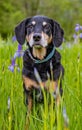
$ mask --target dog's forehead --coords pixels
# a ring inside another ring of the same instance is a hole
[[[38,24],[40,24],[44,26],[48,23],[52,22],[51,21],[48,17],[42,16],[36,16],[32,17],[30,21],[33,25]]]

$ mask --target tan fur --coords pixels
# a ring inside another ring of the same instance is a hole
[[[46,48],[42,47],[41,48],[37,48],[33,47],[33,53],[34,57],[35,57],[41,60],[44,59],[44,58],[46,54]]]
[[[52,35],[51,35],[48,40],[48,44],[52,42]]]
[[[57,87],[58,87],[58,81],[48,80],[44,82],[42,82],[42,83],[45,89],[49,92],[55,92]]]
[[[46,39],[48,44],[51,43],[52,39],[52,35],[49,37],[46,33],[42,32],[42,35],[44,35],[45,41]]]
[[[33,33],[32,33],[28,36],[27,34],[26,37],[26,41],[29,42],[31,38],[32,36],[33,38]]]
[[[34,57],[40,59],[41,60],[45,58],[43,57],[45,57],[47,52],[46,47],[42,47],[38,48],[34,46],[33,47],[33,52],[32,52]],[[42,34],[42,38],[43,42],[42,40],[43,44],[47,43],[46,44],[50,44],[52,40],[52,34],[50,37],[46,34],[43,32],[42,32],[41,36]],[[31,43],[30,41],[33,41],[33,33],[32,33],[28,36],[27,34],[26,39],[28,43],[30,42]],[[48,46],[49,45],[47,45],[47,46]]]
[[[39,85],[34,81],[27,77],[23,75],[23,81],[27,90],[29,90],[33,87],[31,86],[35,86],[35,88],[38,88]]]
[[[41,83],[42,85],[42,87],[43,85],[45,89],[49,91],[56,91],[56,89],[58,85],[58,81],[48,80],[46,81]],[[37,83],[31,79],[23,75],[23,81],[27,90],[30,90],[32,87],[33,85],[36,89],[37,88],[41,85]]]
[[[47,81],[41,83],[44,88],[49,92],[55,92],[58,85],[58,81],[47,80]],[[28,96],[28,113],[26,117],[25,130],[29,130],[30,119],[30,115],[32,110],[33,104],[33,100],[31,96],[29,94]],[[34,81],[23,75],[23,81],[25,85],[26,89],[28,89],[28,90],[32,88],[33,85],[36,89],[37,88],[41,85],[38,84]],[[56,100],[57,100],[57,104],[61,103],[60,102],[59,95]]]

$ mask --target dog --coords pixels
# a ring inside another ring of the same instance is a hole
[[[60,93],[62,96],[62,80],[64,73],[64,69],[61,63],[61,56],[59,52],[57,51],[56,47],[58,47],[62,44],[63,40],[64,32],[63,30],[57,22],[45,16],[38,15],[36,16],[35,16],[28,18],[25,19],[15,27],[15,34],[18,42],[22,45],[26,42],[28,46],[28,47],[25,51],[23,57],[23,68],[22,72],[23,84],[26,97],[26,101],[28,105],[28,111],[30,112],[33,106],[33,91],[35,90],[36,95],[40,95],[38,99],[35,99],[39,102],[41,102],[42,99],[43,101],[43,94],[42,96],[41,86],[48,92],[52,91],[55,95],[57,87],[60,86]],[[48,80],[50,80],[50,84],[54,84],[49,86],[48,85]],[[60,83],[59,81],[60,79]]]

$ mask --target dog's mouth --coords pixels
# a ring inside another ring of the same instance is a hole
[[[41,46],[43,45],[38,44],[34,44],[32,48],[32,52],[34,57],[41,60],[45,58],[44,57],[46,56],[46,47]]]
[[[44,47],[38,43],[37,43],[32,46],[37,49],[42,49]]]

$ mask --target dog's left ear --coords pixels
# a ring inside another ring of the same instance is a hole
[[[28,24],[28,23],[30,19],[31,18],[28,18],[24,20],[15,27],[15,32],[16,38],[19,43],[19,44],[23,45],[25,41],[26,31],[26,24]]]
[[[63,40],[64,32],[63,30],[57,22],[53,20],[53,44],[57,47],[58,47],[62,44]]]

